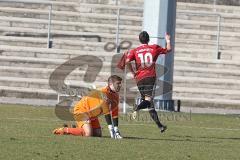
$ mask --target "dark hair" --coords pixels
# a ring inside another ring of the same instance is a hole
[[[149,35],[146,31],[142,31],[139,35],[139,41],[143,44],[148,44],[149,42]]]
[[[118,81],[122,81],[122,78],[116,75],[113,75],[108,78],[108,83]]]

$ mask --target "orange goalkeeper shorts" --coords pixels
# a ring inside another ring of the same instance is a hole
[[[81,127],[85,124],[90,124],[93,129],[97,129],[101,128],[98,118],[91,118],[88,120],[82,121],[78,121],[76,122],[78,127],[83,128]]]

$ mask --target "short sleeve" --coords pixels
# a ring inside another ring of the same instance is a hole
[[[157,45],[152,45],[153,49],[155,50],[158,55],[161,54],[166,54],[168,52],[167,48],[162,48],[161,46]]]
[[[129,59],[131,61],[135,60],[135,50],[133,49],[134,50],[130,50],[129,54],[127,55],[127,59]]]

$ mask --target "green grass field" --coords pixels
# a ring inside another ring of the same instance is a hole
[[[159,113],[164,123],[168,125],[168,131],[162,135],[152,121],[149,121],[147,114],[143,114],[137,121],[130,120],[128,116],[120,116],[120,130],[125,139],[119,140],[109,139],[108,130],[103,120],[102,124],[103,130],[103,138],[89,138],[65,135],[66,136],[56,136],[52,134],[52,129],[62,126],[63,122],[55,116],[53,107],[39,107],[15,105],[4,105],[0,104],[0,154],[0,160],[14,160],[18,159],[31,160],[55,160],[59,159],[64,160],[79,160],[84,159],[88,160],[105,159],[123,159],[127,160],[138,159],[146,159],[151,160],[155,159],[162,160],[183,160],[187,159],[200,160],[240,160],[240,155],[239,151],[240,145],[240,115],[210,115],[196,114],[182,113]]]

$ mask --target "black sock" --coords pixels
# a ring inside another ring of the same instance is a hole
[[[152,110],[149,110],[150,115],[153,120],[154,120],[158,127],[159,128],[163,127],[163,126],[159,120],[158,115],[155,109],[150,109]]]
[[[144,100],[137,106],[136,112],[137,111],[141,109],[144,109],[149,108],[151,104],[150,101]]]

